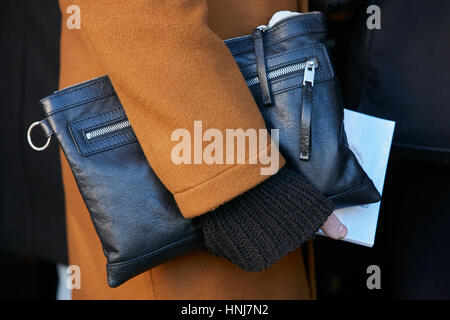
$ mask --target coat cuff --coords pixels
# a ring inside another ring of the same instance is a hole
[[[183,192],[174,194],[175,200],[184,217],[188,218],[192,218],[213,210],[223,204],[231,200],[256,186],[271,177],[273,175],[261,175],[261,169],[265,168],[269,165],[264,165],[257,161],[257,164],[249,164],[252,158],[248,158],[246,164],[239,164],[227,169],[218,175],[202,183]],[[255,155],[256,159],[261,159],[261,155],[271,154],[271,152],[278,152],[279,156],[279,164],[274,173],[285,165],[285,160],[276,146],[272,143]]]
[[[296,249],[305,241],[313,237],[332,212],[334,207],[333,203],[307,182],[305,178],[294,171],[284,167],[280,172],[266,181],[249,191],[218,208],[215,212],[209,213],[195,219],[202,230],[206,248],[216,255],[226,258],[246,271],[259,271],[269,267],[288,253]]]

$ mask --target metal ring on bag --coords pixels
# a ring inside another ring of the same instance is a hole
[[[32,124],[30,126],[27,133],[27,138],[28,142],[31,147],[32,148],[37,151],[42,151],[48,148],[49,145],[51,141],[52,136],[49,136],[45,145],[41,147],[38,147],[33,144],[31,137],[31,133],[34,128],[39,125],[41,125],[41,122],[39,121],[37,122],[35,122]]]

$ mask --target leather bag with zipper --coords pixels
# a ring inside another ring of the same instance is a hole
[[[50,142],[51,136],[56,136],[71,167],[81,194],[90,213],[91,219],[100,238],[107,263],[108,284],[112,287],[116,287],[137,275],[170,260],[203,247],[201,232],[190,220],[183,217],[177,207],[172,195],[159,180],[149,165],[123,108],[108,77],[104,76],[56,92],[41,100],[46,115],[45,119],[32,125],[29,131],[29,140],[32,128],[39,126],[44,130]],[[338,86],[325,44],[327,32],[323,15],[318,13],[289,16],[270,27],[256,29],[252,35],[226,40],[226,44],[234,56],[261,110],[268,128],[280,129],[280,149],[290,166],[308,178],[311,183],[340,207],[364,204],[379,201],[380,195],[361,167],[347,144],[343,122],[343,110]]]

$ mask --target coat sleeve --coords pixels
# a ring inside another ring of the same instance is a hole
[[[298,0],[298,9],[299,9],[298,11],[303,13],[304,12],[308,12],[309,10],[309,0]]]
[[[195,139],[193,133],[194,121],[202,121],[203,132],[209,128],[219,129],[225,137],[225,129],[266,129],[264,121],[230,52],[223,42],[207,25],[207,0],[135,0],[131,1],[115,0],[75,0],[70,3],[79,5],[81,14],[81,31],[95,49],[117,92],[149,163],[162,182],[173,194],[178,205],[184,216],[189,218],[203,214],[232,199],[257,185],[269,177],[261,174],[261,168],[268,165],[246,163],[242,164],[175,164],[171,158],[172,149],[178,142],[170,140],[175,129],[187,129],[191,134],[191,145]],[[246,159],[257,157],[263,152],[279,152],[269,136],[266,143],[252,154],[246,153]],[[284,166],[284,160],[280,154],[279,167]]]

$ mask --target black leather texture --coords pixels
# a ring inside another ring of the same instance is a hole
[[[272,105],[270,89],[268,84],[266,63],[265,60],[264,46],[263,41],[263,30],[256,28],[252,35],[254,46],[255,59],[258,72],[258,76],[260,84],[261,96],[263,105],[268,106]]]
[[[176,257],[202,248],[201,234],[192,221],[184,218],[179,211],[171,193],[165,188],[151,169],[131,127],[124,127],[111,132],[101,130],[102,135],[88,139],[90,133],[118,124],[127,119],[125,113],[108,77],[105,76],[55,93],[41,101],[47,116],[42,126],[49,125],[59,141],[74,174],[77,184],[90,213],[91,218],[101,241],[104,253],[107,259],[107,272],[109,286],[115,287],[139,274]]]
[[[310,153],[311,137],[311,119],[313,103],[313,89],[312,84],[308,83],[303,87],[302,102],[301,106],[300,127],[300,154],[299,158],[302,160],[309,160]]]
[[[108,284],[112,287],[116,287],[142,272],[189,252],[197,250],[203,246],[201,234],[192,221],[182,216],[170,192],[163,186],[150,167],[131,127],[121,104],[108,77],[104,76],[57,92],[40,101],[47,116],[40,124],[48,136],[56,136],[67,158],[96,230],[100,238],[107,263]],[[311,183],[340,206],[348,206],[379,201],[380,197],[372,182],[367,176],[348,147],[343,126],[343,110],[338,86],[324,43],[326,39],[326,28],[321,14],[309,14],[285,21],[267,31],[259,30],[252,35],[226,42],[246,79],[254,77],[267,77],[272,71],[314,58],[317,64],[314,85],[308,83],[308,91],[303,92],[303,70],[271,79],[260,79],[260,86],[250,86],[268,127],[280,129],[280,149],[290,166],[308,178]],[[301,145],[306,155],[300,156]]]
[[[348,146],[343,121],[343,104],[340,90],[326,46],[327,32],[325,17],[322,13],[308,13],[285,19],[262,32],[262,39],[256,43],[263,44],[263,50],[259,45],[255,46],[255,33],[251,36],[225,40],[246,80],[271,74],[276,75],[269,79],[259,79],[259,85],[249,86],[269,129],[279,129],[280,149],[289,166],[305,176],[310,182],[335,203],[336,208],[378,202],[381,196],[358,162],[355,156]],[[304,70],[300,70],[277,76],[278,71],[315,59],[316,63],[314,85],[307,84],[307,90],[303,85]],[[258,57],[265,56],[264,72],[261,72],[263,64],[258,61]],[[272,95],[270,99],[266,97],[268,91]],[[264,88],[267,82],[268,88]]]

